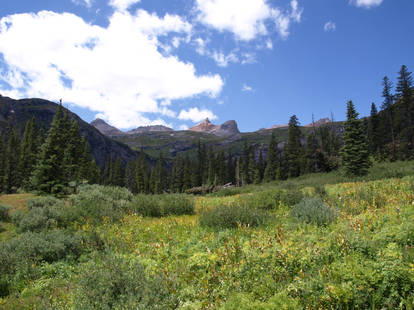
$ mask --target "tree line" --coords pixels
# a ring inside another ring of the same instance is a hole
[[[9,117],[8,124],[5,135],[0,134],[0,192],[7,193],[14,193],[20,190],[30,191],[34,190],[43,193],[57,194],[66,192],[71,188],[82,182],[100,183],[100,170],[96,165],[90,151],[89,145],[85,137],[80,135],[78,121],[70,120],[68,110],[63,111],[63,107],[59,105],[55,114],[50,128],[46,135],[33,118],[26,122],[22,138],[20,139],[17,130],[14,125],[13,115]]]
[[[63,111],[62,105],[58,107],[50,128],[46,136],[38,126],[34,118],[28,121],[21,140],[10,117],[6,134],[0,136],[0,191],[7,193],[15,192],[20,188],[24,190],[35,190],[46,193],[62,193],[82,182],[96,183],[126,187],[134,193],[146,193],[181,192],[204,185],[213,186],[231,183],[240,186],[296,177],[306,173],[328,172],[342,167],[347,175],[364,175],[368,171],[373,159],[380,161],[408,160],[414,158],[414,103],[412,75],[405,66],[401,66],[395,91],[389,77],[383,77],[383,100],[379,112],[376,105],[372,103],[370,117],[360,119],[352,101],[347,102],[347,119],[343,126],[334,122],[321,126],[313,125],[306,137],[295,114],[290,119],[288,127],[288,140],[279,144],[274,131],[271,136],[268,145],[250,145],[245,143],[241,154],[236,156],[231,150],[226,151],[222,150],[216,151],[211,146],[198,142],[196,156],[178,156],[168,163],[161,152],[158,159],[152,166],[147,160],[143,151],[137,159],[125,163],[118,157],[108,157],[102,170],[97,166],[90,152],[88,142],[79,133],[78,122],[69,119],[68,111]]]

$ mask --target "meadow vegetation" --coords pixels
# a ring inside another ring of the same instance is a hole
[[[350,178],[338,172],[305,175],[295,179],[231,189],[199,197],[182,194],[160,195],[133,195],[124,188],[93,185],[82,186],[72,195],[63,199],[26,196],[24,207],[20,196],[0,196],[0,219],[3,230],[0,234],[0,309],[286,309],[414,309],[414,162],[391,163],[375,164],[367,176]]]

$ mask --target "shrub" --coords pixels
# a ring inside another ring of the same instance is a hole
[[[132,196],[131,192],[125,188],[105,186],[95,185],[86,185],[79,187],[77,194],[70,197],[70,200],[74,218],[81,221],[88,219],[97,222],[101,222],[104,217],[112,221],[117,221],[121,219],[123,213],[128,209]]]
[[[15,272],[18,266],[28,265],[42,261],[53,262],[64,258],[70,255],[71,256],[78,257],[82,251],[82,240],[79,236],[71,234],[65,231],[55,231],[35,233],[30,232],[22,234],[1,244],[0,247],[0,274],[10,274]]]
[[[298,310],[302,308],[298,302],[284,293],[279,293],[270,298],[267,302],[255,301],[251,300],[248,295],[239,293],[230,297],[226,303],[219,309],[224,310],[277,310],[281,309],[288,310]]]
[[[29,210],[33,209],[34,208],[40,208],[53,206],[53,205],[62,203],[62,201],[52,196],[46,196],[44,197],[38,197],[29,199],[26,204]]]
[[[249,207],[253,208],[257,208],[267,210],[274,209],[278,207],[282,204],[289,206],[292,206],[300,202],[303,197],[303,195],[300,191],[296,190],[288,190],[277,189],[273,190],[269,190],[258,192],[254,192],[250,194],[240,197],[241,203]]]
[[[178,300],[170,290],[168,280],[164,276],[158,275],[147,276],[144,267],[139,262],[111,254],[103,257],[97,261],[92,261],[86,264],[81,270],[77,286],[74,292],[74,309],[146,309],[176,309],[178,306]]]
[[[151,217],[159,217],[171,215],[175,215],[194,214],[194,203],[193,199],[189,196],[184,194],[174,194],[152,195],[141,195],[143,194],[134,196],[131,205],[131,209],[140,214],[144,216]]]
[[[56,200],[54,204],[44,204],[43,207],[36,207],[32,206],[30,210],[26,213],[14,218],[15,223],[18,227],[20,231],[38,231],[51,229],[59,227],[66,227],[71,221],[73,216],[72,216],[70,207],[67,207],[62,201]]]
[[[200,217],[200,225],[206,227],[216,228],[221,229],[236,228],[240,225],[253,227],[261,225],[265,223],[267,215],[264,211],[257,208],[251,208],[245,205],[237,206],[229,206],[223,205],[203,212]]]
[[[9,216],[8,212],[10,208],[11,207],[5,206],[7,205],[0,204],[0,221],[5,221],[9,220]]]
[[[323,226],[327,225],[331,223],[335,220],[337,216],[337,212],[329,207],[319,198],[306,198],[292,208],[291,214],[296,217],[300,220],[307,223],[315,224],[319,226]]]

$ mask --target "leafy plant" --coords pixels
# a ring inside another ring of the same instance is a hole
[[[264,211],[257,208],[251,208],[245,205],[237,206],[229,206],[224,205],[202,212],[200,216],[200,225],[206,227],[221,229],[225,229],[236,228],[240,225],[253,227],[261,225],[265,223],[267,218],[267,213]]]
[[[171,215],[177,215],[194,214],[194,203],[193,199],[189,196],[184,194],[174,194],[152,195],[144,195],[143,194],[134,196],[131,205],[131,209],[141,215],[148,217],[159,217]]]
[[[335,220],[337,216],[337,212],[329,207],[319,198],[304,198],[299,204],[295,205],[291,211],[291,214],[296,217],[303,222],[315,224],[319,226],[325,226],[331,223]]]
[[[178,305],[177,297],[172,292],[171,283],[163,276],[157,274],[147,275],[143,266],[135,260],[112,254],[108,254],[84,265],[80,272],[80,276],[74,294],[74,309],[98,309],[103,310],[108,309],[175,309]]]
[[[5,221],[9,220],[9,216],[8,212],[10,208],[11,207],[5,206],[7,205],[0,204],[0,221]]]

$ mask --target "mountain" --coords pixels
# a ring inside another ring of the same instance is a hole
[[[121,135],[124,133],[123,132],[116,128],[108,124],[103,120],[99,118],[97,119],[96,119],[92,122],[90,124],[103,134],[106,136],[112,136]]]
[[[173,129],[166,126],[160,125],[154,125],[150,126],[141,126],[135,129],[126,132],[126,134],[135,134],[153,132],[170,132],[174,131]]]
[[[316,121],[316,122],[305,125],[304,127],[314,127],[312,126],[318,127],[331,123],[331,120],[328,118],[323,118]]]
[[[173,129],[162,125],[144,126],[139,127],[126,132],[124,132],[115,127],[110,125],[103,120],[99,118],[98,118],[93,121],[89,124],[91,125],[97,129],[103,134],[106,136],[112,137],[133,134],[131,135],[152,132],[168,132],[173,131]]]
[[[220,137],[224,137],[235,136],[239,134],[240,134],[236,121],[232,120],[226,122],[221,125],[213,125],[207,117],[204,121],[197,125],[189,129],[191,131],[209,133]]]
[[[58,105],[53,102],[41,99],[29,99],[15,100],[8,97],[0,96],[0,131],[4,133],[7,127],[9,115],[13,118],[15,126],[21,136],[27,121],[34,117],[37,123],[46,133],[50,126]],[[103,134],[94,127],[85,122],[77,115],[69,111],[69,115],[70,119],[74,119],[79,123],[80,133],[85,136],[90,145],[91,151],[98,165],[103,167],[107,157],[112,156],[114,157],[119,156],[124,162],[139,156],[139,152],[133,150],[128,146],[118,141],[113,140]]]

